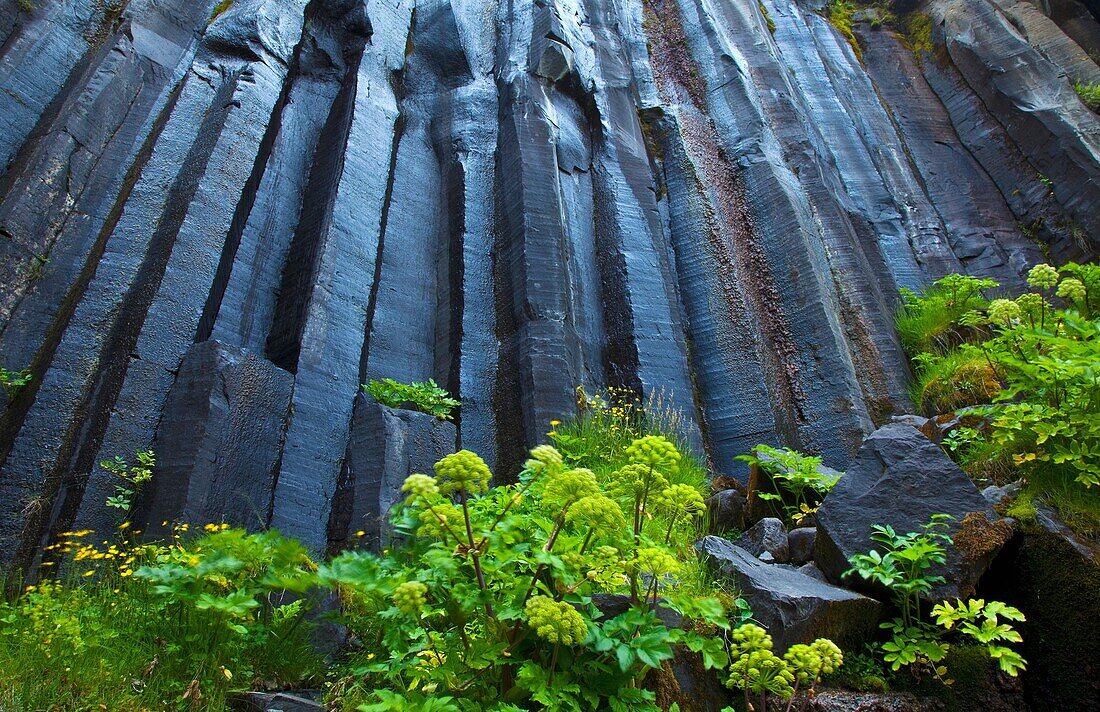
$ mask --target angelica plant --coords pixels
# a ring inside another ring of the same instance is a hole
[[[720,638],[701,635],[695,628],[667,629],[656,612],[671,607],[711,632],[729,628],[724,606],[716,599],[680,594],[674,589],[685,564],[668,542],[669,524],[694,518],[702,508],[702,494],[687,485],[670,485],[665,473],[673,471],[681,457],[675,445],[661,436],[635,438],[625,449],[634,461],[603,482],[591,469],[577,466],[548,444],[533,448],[516,484],[491,487],[492,472],[476,454],[464,450],[439,460],[433,475],[413,474],[403,484],[404,498],[393,514],[394,528],[403,538],[381,556],[361,551],[347,551],[319,569],[319,580],[342,591],[348,612],[345,622],[362,642],[364,652],[344,683],[359,690],[368,710],[421,705],[427,691],[458,710],[529,708],[594,709],[606,705],[620,709],[655,710],[652,693],[639,686],[647,672],[671,657],[674,644],[699,652],[706,667],[724,667],[728,662]],[[596,593],[624,594],[627,611],[607,618],[592,603]],[[646,525],[662,517],[660,529]]]

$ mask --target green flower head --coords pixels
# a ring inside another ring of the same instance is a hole
[[[434,504],[420,512],[419,517],[421,524],[417,531],[420,536],[432,537],[446,539],[452,535],[456,535],[464,525],[464,518],[460,509],[450,502],[443,502]]]
[[[616,471],[612,476],[611,490],[617,495],[635,499],[643,496],[647,488],[652,491],[660,491],[667,487],[669,483],[662,473],[645,464],[630,464]]]
[[[677,514],[687,514],[691,516],[701,514],[705,508],[703,497],[694,487],[686,484],[673,484],[663,490],[657,497],[657,501],[660,506]]]
[[[746,689],[753,693],[760,694],[770,693],[787,700],[793,695],[793,685],[796,677],[785,661],[776,656],[771,650],[755,650],[735,658],[730,668],[731,674],[727,682],[728,686]]]
[[[426,603],[427,585],[417,581],[410,581],[399,584],[392,595],[392,600],[395,606],[404,613],[413,614],[418,613]]]
[[[841,650],[833,641],[823,638],[818,638],[811,645],[815,650],[821,659],[822,663],[821,670],[822,674],[833,674],[843,665],[843,655]]]
[[[411,474],[405,481],[402,486],[401,491],[410,493],[408,499],[412,500],[423,497],[431,497],[439,492],[438,484],[435,478],[422,474]]]
[[[443,458],[433,466],[440,483],[440,490],[446,493],[465,491],[472,494],[484,493],[488,488],[492,474],[486,463],[477,454],[467,450],[461,450]]]
[[[541,474],[550,471],[558,471],[563,465],[563,457],[557,449],[550,445],[543,444],[535,447],[530,452],[530,458],[524,463],[527,470]]]
[[[1021,318],[1021,310],[1018,304],[1012,300],[1004,299],[995,299],[990,304],[987,311],[990,321],[999,324],[1009,324]]]
[[[644,547],[638,549],[636,555],[637,568],[640,573],[648,573],[656,577],[675,573],[680,570],[680,563],[666,550],[655,547]]]
[[[1040,316],[1047,305],[1046,300],[1038,293],[1030,292],[1021,295],[1015,300],[1023,315],[1034,318]]]
[[[613,500],[600,494],[586,496],[578,500],[569,510],[566,517],[567,522],[605,533],[620,531],[626,529],[626,520],[619,505]]]
[[[731,651],[738,654],[745,653],[755,650],[771,650],[773,646],[772,639],[763,628],[754,624],[746,624],[738,627],[730,634],[731,644]]]
[[[599,486],[593,471],[583,468],[576,468],[555,474],[549,475],[543,494],[543,501],[562,509],[569,507],[581,499],[599,493]]]
[[[587,626],[581,614],[568,603],[555,601],[548,597],[539,595],[531,598],[525,608],[531,627],[539,637],[549,642],[569,646],[577,645],[584,641],[588,634]]]
[[[1038,264],[1030,269],[1027,280],[1030,286],[1041,289],[1051,289],[1059,282],[1059,273],[1055,268],[1048,264]]]
[[[626,450],[627,455],[633,463],[645,465],[656,468],[660,467],[674,470],[681,458],[680,454],[675,445],[661,435],[649,435],[634,440]]]
[[[1070,302],[1077,303],[1084,301],[1087,292],[1085,284],[1081,280],[1074,278],[1067,278],[1059,284],[1056,295]]]

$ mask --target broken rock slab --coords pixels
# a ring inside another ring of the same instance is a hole
[[[421,412],[390,408],[379,404],[362,392],[356,397],[348,447],[340,483],[330,520],[329,541],[338,548],[346,544],[361,543],[376,549],[384,545],[390,534],[389,513],[393,505],[402,499],[401,486],[409,475],[415,473],[432,474],[434,462],[455,451],[456,433],[455,424]]]
[[[894,423],[883,426],[866,438],[853,465],[828,494],[816,513],[818,528],[815,545],[815,562],[833,583],[839,583],[843,573],[850,568],[849,558],[872,550],[871,527],[876,524],[890,525],[900,534],[919,531],[935,513],[954,516],[947,532],[954,537],[968,513],[980,513],[992,524],[1001,520],[966,474],[923,434],[911,425]],[[978,581],[1004,541],[976,553],[949,546],[946,565],[931,568],[931,574],[943,576],[945,581],[935,586],[929,594],[930,601],[973,596]]]
[[[863,595],[837,587],[781,566],[770,565],[762,562],[743,549],[720,537],[708,536],[696,543],[697,550],[707,557],[713,571],[735,582],[752,609],[754,618],[768,630],[779,654],[795,643],[808,643],[819,637],[829,638],[846,650],[859,645],[874,633],[881,609],[880,602]]]

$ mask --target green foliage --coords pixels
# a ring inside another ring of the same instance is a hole
[[[852,568],[845,575],[855,573],[888,589],[901,616],[880,625],[889,633],[889,639],[881,645],[884,661],[894,671],[908,669],[916,678],[927,672],[944,684],[952,684],[947,667],[942,664],[951,649],[950,643],[944,639],[946,632],[954,630],[984,646],[987,653],[1007,673],[1014,676],[1026,666],[1023,657],[1002,643],[1023,641],[1010,625],[998,621],[998,616],[1011,620],[1023,620],[1023,615],[1016,609],[1000,602],[972,599],[955,607],[946,602],[938,604],[931,610],[939,628],[921,617],[920,602],[943,577],[927,574],[930,567],[946,562],[946,546],[952,541],[945,531],[951,516],[940,514],[933,516],[920,532],[898,534],[890,526],[874,525],[872,537],[887,553],[875,551],[851,557]]]
[[[927,574],[932,567],[946,562],[946,545],[951,543],[951,537],[946,533],[951,516],[937,513],[917,532],[899,534],[890,525],[873,525],[871,537],[885,553],[873,550],[866,554],[856,554],[851,559],[852,567],[844,575],[857,574],[863,578],[883,586],[889,590],[901,615],[901,622],[906,629],[916,626],[920,620],[920,598],[932,590],[934,584],[943,582],[943,577]]]
[[[8,399],[14,398],[22,387],[26,385],[32,380],[33,376],[29,369],[23,369],[17,372],[0,367],[0,385]]]
[[[908,290],[902,289],[903,304],[895,318],[895,326],[903,346],[910,355],[926,353],[943,354],[969,338],[973,328],[966,317],[976,310],[984,309],[988,304],[983,292],[997,287],[999,283],[990,279],[982,279],[956,274],[952,274],[937,281],[919,297]]]
[[[1087,491],[1100,482],[1100,386],[1095,365],[1100,361],[1100,265],[1069,263],[1058,268],[1043,263],[1028,272],[1029,291],[1013,299],[1001,298],[988,301],[968,290],[963,299],[944,294],[943,279],[921,297],[909,294],[896,323],[917,372],[912,396],[925,410],[943,412],[972,405],[969,414],[988,422],[954,434],[944,444],[954,458],[973,476],[1001,482],[1023,476],[1028,502],[1037,497],[1057,506],[1063,516],[1078,532],[1100,532],[1100,497]],[[981,288],[972,278],[955,275],[948,280]]]
[[[777,28],[766,7],[762,2],[758,2],[758,7],[761,14],[764,19],[769,32],[774,35]]]
[[[959,599],[954,607],[948,602],[943,602],[935,606],[932,611],[938,625],[950,630],[955,629],[985,647],[990,658],[996,661],[1002,671],[1015,678],[1026,666],[1026,661],[1016,652],[1003,643],[1022,643],[1022,637],[1011,625],[1000,620],[1025,621],[1024,615],[1017,609],[997,601],[986,602],[982,599],[971,599],[965,603]]]
[[[460,401],[454,399],[431,378],[426,381],[403,384],[389,378],[378,380],[372,380],[369,384],[363,385],[362,389],[370,394],[380,404],[393,408],[403,408],[410,405],[414,409],[434,416],[442,420],[450,420],[453,409],[461,405]]]
[[[830,22],[840,33],[851,47],[857,59],[862,61],[862,50],[852,30],[852,16],[856,9],[856,5],[848,0],[833,0],[826,6],[827,16]]]
[[[31,0],[17,0],[17,5],[20,10],[25,13],[29,13],[34,11],[36,7]]]
[[[754,448],[754,455],[744,455],[737,458],[755,465],[765,471],[777,488],[776,492],[758,491],[754,494],[764,500],[780,502],[788,521],[799,526],[806,517],[814,513],[823,498],[840,479],[841,474],[834,475],[823,472],[819,469],[822,463],[821,457],[808,456],[793,450],[775,448],[761,443]]]
[[[1094,83],[1084,83],[1079,81],[1074,84],[1074,89],[1083,102],[1093,111],[1100,111],[1100,84]]]
[[[920,62],[922,53],[931,53],[934,49],[932,38],[932,20],[929,15],[918,10],[913,10],[899,18],[899,28],[902,33],[909,48]]]
[[[234,0],[221,0],[214,8],[207,22],[208,25],[212,23],[232,6]]]
[[[685,456],[664,436],[650,434],[632,438],[621,450],[628,462],[603,478],[548,444],[533,449],[516,484],[487,488],[491,473],[477,455],[466,451],[445,457],[436,467],[437,477],[413,474],[402,487],[407,496],[392,515],[402,539],[381,556],[361,551],[347,551],[320,568],[319,580],[340,590],[347,609],[344,622],[363,646],[335,688],[345,709],[481,709],[656,710],[653,694],[638,687],[647,672],[671,657],[674,644],[700,652],[705,668],[725,667],[729,662],[721,638],[711,635],[730,626],[721,601],[684,592],[678,577],[690,563],[668,543],[677,526],[697,527],[702,508],[702,493],[687,484],[670,482]],[[592,602],[597,593],[622,594],[626,609],[614,616],[603,615]],[[667,607],[698,623],[687,629],[666,629],[656,613]],[[585,447],[585,464],[597,464]]]
[[[115,494],[107,499],[105,503],[108,507],[116,508],[128,513],[131,509],[134,495],[143,485],[152,479],[155,457],[152,450],[135,452],[137,463],[132,466],[121,456],[117,456],[112,460],[105,460],[100,462],[100,466],[112,474],[118,481],[113,484]]]
[[[124,523],[114,542],[95,543],[89,531],[65,533],[46,553],[67,563],[65,576],[31,585],[12,601],[0,604],[0,708],[16,710],[132,710],[189,708],[199,710],[225,710],[227,693],[261,684],[275,686],[305,684],[321,670],[321,660],[308,641],[307,600],[286,598],[291,583],[309,577],[313,565],[300,546],[272,532],[252,535],[220,525],[207,525],[204,535],[191,540],[182,524],[169,543],[145,544],[127,540],[128,527]]]

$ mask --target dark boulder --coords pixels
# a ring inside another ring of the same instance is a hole
[[[913,695],[898,693],[869,693],[834,690],[822,690],[809,701],[805,709],[809,712],[944,712],[947,708],[943,701],[934,698],[918,697]]]
[[[790,531],[788,535],[788,540],[790,555],[790,563],[797,565],[802,565],[812,560],[816,537],[817,532],[816,527],[800,527]]]
[[[839,588],[786,568],[763,563],[741,548],[722,538],[709,536],[697,541],[696,548],[708,558],[711,569],[736,584],[751,607],[755,619],[769,631],[778,652],[784,651],[791,645],[802,642],[810,642],[819,637],[829,638],[846,650],[860,644],[875,632],[881,606],[878,601],[844,589]]]
[[[744,495],[736,489],[725,489],[715,494],[706,501],[709,518],[709,531],[713,534],[723,534],[730,531],[740,531],[744,529],[744,524],[746,500]]]
[[[817,511],[818,529],[815,546],[815,562],[832,582],[838,582],[849,567],[849,557],[872,550],[871,527],[876,524],[890,525],[899,533],[919,531],[934,514],[948,514],[955,518],[948,531],[953,537],[959,530],[967,514],[974,512],[983,514],[987,523],[998,522],[998,517],[967,475],[934,444],[912,426],[901,424],[889,424],[877,430],[866,438],[853,465],[830,492]],[[949,545],[947,564],[932,568],[931,574],[944,576],[945,581],[935,586],[928,597],[933,601],[973,595],[978,581],[1004,542],[1000,542],[965,551]],[[1002,537],[1001,526],[989,536]]]
[[[772,563],[786,563],[790,561],[790,555],[787,530],[781,520],[773,518],[764,518],[742,534],[734,543],[754,556]]]
[[[1024,638],[1020,651],[1029,664],[1021,678],[1030,709],[1081,712],[1100,710],[1100,544],[1073,533],[1051,508],[1037,502],[1034,520],[1022,525],[1020,533],[998,558],[983,583],[983,594],[1018,607],[1027,617],[1026,621],[1015,625]]]

